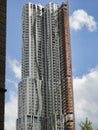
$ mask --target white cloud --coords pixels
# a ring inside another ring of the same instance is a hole
[[[17,102],[18,98],[17,93],[17,88],[18,84],[17,83],[18,81],[21,77],[21,66],[19,62],[15,59],[12,59],[12,61],[9,57],[7,60],[8,64],[8,66],[10,69],[8,70],[13,72],[13,77],[17,78],[16,81],[11,79],[11,76],[10,78],[8,74],[7,73],[6,84],[7,91],[5,106],[5,130],[16,130],[16,126],[17,112],[18,105],[17,105],[18,103]]]
[[[16,89],[18,85],[18,83],[17,82],[9,79],[6,79],[6,85],[7,87],[7,83],[11,84],[15,86]],[[11,86],[10,85],[10,87],[11,87]]]
[[[10,94],[9,100],[10,101],[6,102],[5,107],[5,130],[16,130],[16,124],[17,110],[17,95],[14,91],[10,91],[10,92],[9,96]]]
[[[70,27],[76,31],[79,30],[83,29],[81,28],[85,26],[86,27],[87,27],[88,30],[92,32],[96,30],[97,28],[97,24],[93,16],[89,15],[87,12],[82,9],[81,9],[74,11],[72,15],[70,17]]]
[[[20,79],[21,77],[21,66],[19,62],[15,59],[13,60],[9,60],[9,64],[11,69],[15,75],[16,78]]]
[[[88,74],[85,75],[80,78],[77,78],[79,77],[74,78],[73,82],[74,86],[74,92],[75,108],[76,123],[76,127],[77,129],[75,130],[80,130],[79,125],[79,124],[82,120],[84,121],[87,116],[91,122],[92,120],[92,122],[94,129],[97,129],[98,127],[98,121],[97,123],[98,119],[98,67],[95,67],[97,68],[91,70]]]

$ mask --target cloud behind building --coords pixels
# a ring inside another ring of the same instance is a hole
[[[77,9],[79,10],[74,11],[70,17],[70,26],[73,30],[77,31],[83,29],[81,28],[85,27],[91,32],[95,31],[97,28],[97,24],[93,16],[89,15],[86,11],[82,9]]]

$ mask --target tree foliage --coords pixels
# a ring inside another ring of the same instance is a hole
[[[87,117],[85,121],[86,122],[81,122],[80,124],[81,130],[93,130],[92,127],[92,122],[89,121]]]

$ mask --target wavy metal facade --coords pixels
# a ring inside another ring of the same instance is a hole
[[[30,3],[24,4],[22,15],[22,41],[23,39],[22,46],[22,79],[19,84],[18,91],[18,114],[17,125],[16,129],[19,130],[74,130],[74,120],[73,99],[72,75],[71,60],[70,43],[69,26],[68,3],[64,3],[60,6],[54,3],[47,4],[44,8],[40,5]]]

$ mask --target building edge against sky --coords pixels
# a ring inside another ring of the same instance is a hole
[[[6,0],[0,0],[0,130],[4,130],[4,108],[5,104],[4,106],[5,102],[5,90],[6,92],[5,85],[5,68],[6,54]]]
[[[16,130],[74,130],[75,128],[74,114],[73,101],[73,94],[72,75],[71,56],[70,39],[69,24],[68,3],[64,3],[60,6],[54,3],[47,4],[44,8],[40,5],[35,4],[31,3],[28,3],[23,6],[22,17],[22,79],[18,86],[18,117],[16,125]]]

